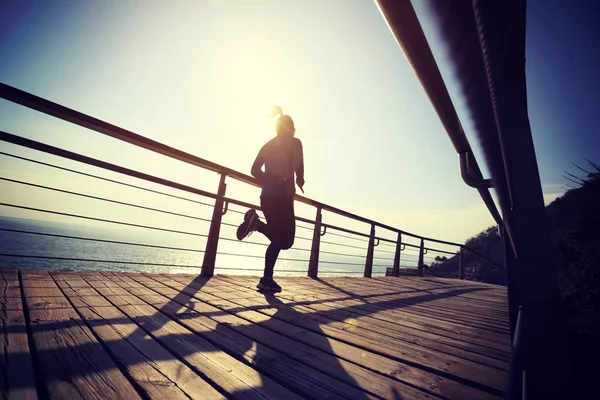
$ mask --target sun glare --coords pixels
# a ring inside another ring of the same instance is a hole
[[[244,44],[234,44],[227,50],[229,61],[221,72],[222,77],[223,91],[226,97],[225,102],[228,111],[237,117],[229,122],[235,125],[234,129],[242,129],[251,137],[270,135],[273,133],[273,121],[266,116],[272,105],[276,104],[281,105],[282,93],[286,93],[285,81],[281,79],[276,64],[278,58],[267,52],[254,49],[240,49]]]

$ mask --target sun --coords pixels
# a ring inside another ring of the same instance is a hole
[[[273,127],[273,120],[267,116],[273,105],[285,106],[280,103],[286,92],[286,80],[281,77],[281,71],[277,68],[276,59],[270,52],[253,49],[245,49],[240,52],[236,45],[236,50],[229,52],[232,56],[228,64],[224,66],[221,73],[222,85],[225,93],[228,110],[239,119],[245,121],[244,129],[258,129],[264,132],[266,127]]]

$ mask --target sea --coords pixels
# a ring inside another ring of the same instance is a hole
[[[0,268],[49,270],[104,271],[151,273],[200,273],[206,244],[206,238],[189,233],[164,232],[132,227],[93,225],[86,225],[72,222],[0,217]],[[251,275],[260,276],[264,265],[264,252],[268,243],[262,235],[255,233],[242,243],[234,239],[235,226],[225,226],[221,229],[215,273],[220,274]],[[330,238],[329,242],[321,244],[319,271],[320,276],[361,276],[364,270],[366,243],[340,240],[339,244]],[[310,254],[312,231],[298,228],[294,247],[288,251],[281,251],[274,273],[280,276],[306,276]],[[373,276],[383,276],[393,263],[393,247],[376,254],[373,270]],[[414,267],[413,262],[406,259],[406,265],[401,264],[401,268]]]

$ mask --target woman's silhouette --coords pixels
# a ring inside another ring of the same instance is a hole
[[[280,291],[281,287],[273,279],[274,266],[281,250],[289,249],[293,245],[295,234],[294,198],[295,190],[294,180],[303,192],[304,180],[304,169],[302,144],[300,140],[294,137],[295,129],[292,117],[283,114],[281,107],[274,107],[270,116],[280,115],[276,121],[276,137],[267,142],[260,150],[252,166],[251,173],[262,184],[261,201],[261,207],[267,223],[261,222],[255,209],[251,209],[244,215],[244,220],[237,230],[237,239],[241,240],[248,236],[251,232],[256,231],[263,233],[271,242],[266,251],[264,275],[260,280],[257,286],[260,290]]]

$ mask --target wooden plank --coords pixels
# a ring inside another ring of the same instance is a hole
[[[396,298],[400,300],[409,300],[413,297],[420,297],[424,294],[432,295],[431,299],[426,303],[426,307],[421,306],[422,303],[408,304],[412,307],[426,309],[433,305],[440,311],[463,312],[466,317],[474,316],[484,319],[489,318],[490,323],[497,323],[500,319],[495,315],[499,312],[506,313],[506,305],[490,303],[483,305],[477,300],[465,298],[463,294],[468,294],[472,288],[462,286],[425,289],[418,289],[411,287],[398,287],[394,290],[390,288],[383,287],[370,279],[357,278],[355,282],[349,280],[333,282],[321,280],[288,280],[284,278],[281,282],[290,282],[295,288],[303,287],[309,290],[321,293],[333,294],[337,292],[350,293],[360,297],[369,303],[371,298]],[[464,304],[469,304],[470,314],[465,313]],[[439,296],[439,300],[432,296]]]
[[[407,278],[399,278],[391,277],[387,278],[377,277],[372,279],[374,283],[388,285],[392,287],[399,285],[403,287],[423,288],[448,287],[468,287],[483,288],[486,290],[462,294],[462,297],[480,301],[482,305],[488,303],[493,305],[499,303],[506,304],[508,299],[506,287],[469,281],[460,281],[455,279],[439,278],[435,278],[435,284],[431,284],[434,280],[415,277]]]
[[[473,349],[466,350],[424,337],[419,336],[419,332],[411,332],[405,333],[400,329],[392,340],[378,332],[363,328],[363,324],[359,324],[353,319],[342,318],[338,320],[328,319],[319,312],[300,306],[295,302],[278,297],[284,307],[277,307],[266,302],[265,297],[252,290],[238,286],[237,291],[243,295],[235,297],[230,297],[229,300],[242,306],[254,309],[260,312],[298,324],[303,319],[313,319],[328,336],[353,343],[360,343],[362,347],[382,353],[392,357],[405,358],[407,352],[400,349],[408,348],[410,352],[419,352],[422,357],[434,351],[433,360],[440,358],[444,364],[453,358],[457,358],[470,361],[505,371],[508,367],[507,361],[474,352]],[[291,316],[286,312],[291,308],[297,310],[302,313],[302,318]],[[184,278],[172,277],[178,281],[185,284]],[[216,291],[215,296],[223,297]],[[315,324],[309,322],[308,327]],[[428,361],[432,359],[426,356]],[[337,312],[341,310],[333,309]]]
[[[57,280],[58,285],[67,293],[71,301],[85,320],[87,326],[102,340],[109,350],[113,358],[126,368],[128,373],[146,392],[146,396],[150,398],[161,399],[167,398],[172,399],[224,399],[224,396],[170,353],[142,331],[127,317],[102,296],[82,280],[76,281],[75,285],[71,286],[71,277],[67,276]],[[60,272],[52,275],[60,278]]]
[[[478,385],[487,385],[493,392],[498,393],[503,389],[506,376],[506,371],[488,367],[461,359],[448,354],[444,354],[411,344],[396,341],[387,349],[383,349],[380,342],[374,340],[369,343],[352,332],[341,331],[334,337],[345,339],[343,343],[328,339],[328,345],[323,347],[327,351],[336,349],[331,353],[341,357],[347,357],[348,360],[386,374],[402,370],[397,363],[390,364],[388,360],[377,354],[394,355],[397,360],[409,362],[417,368],[422,366],[434,373],[445,376],[452,375],[461,380],[469,380]],[[314,333],[330,336],[331,330],[325,325],[317,323],[308,324],[308,329],[298,329],[305,326],[310,315],[299,314],[291,307],[285,305],[278,297],[252,296],[258,293],[236,287],[237,297],[233,298],[228,294],[222,295],[218,292],[214,296],[191,287],[182,288],[188,283],[185,279],[175,275],[170,279],[165,275],[156,277],[157,281],[177,289],[190,292],[198,299],[240,316],[253,322],[261,321],[270,329],[285,330],[285,335],[299,341],[315,346]],[[261,314],[253,310],[243,308],[252,304],[260,311],[268,310],[272,312]],[[441,391],[444,387],[445,379],[435,383]],[[171,284],[172,280],[181,281],[179,286]],[[482,394],[475,393],[473,398],[481,398]],[[461,394],[461,398],[466,397],[467,390]],[[417,386],[417,382],[408,382]],[[348,347],[348,344],[359,347]],[[410,374],[404,372],[403,377]],[[298,323],[302,318],[304,323]],[[375,352],[363,351],[369,349]]]
[[[42,296],[31,298],[26,297],[26,301],[35,317],[31,324],[39,370],[49,397],[58,399],[99,398],[132,399],[140,398],[137,392],[87,327],[83,324],[72,307],[67,308],[68,300],[57,298],[55,289],[48,282],[53,282],[49,274],[37,274],[23,273],[24,288],[29,287],[48,289],[49,295],[47,299],[43,295],[43,291],[38,293]]]
[[[426,305],[412,303],[424,292],[442,295],[472,283],[458,285],[438,279],[422,279],[397,285],[393,280],[335,278],[326,280],[329,285],[302,278],[283,278],[284,293],[276,296],[280,302],[271,303],[253,289],[255,278],[218,277],[208,281],[194,280],[192,275],[164,276],[131,274],[62,272],[53,274],[60,289],[49,274],[37,271],[25,274],[23,290],[35,326],[34,341],[37,345],[40,331],[65,330],[67,336],[80,338],[71,329],[91,328],[85,335],[100,339],[130,377],[142,388],[145,381],[163,384],[175,384],[174,366],[183,365],[191,376],[202,375],[235,398],[292,398],[297,394],[318,398],[368,398],[371,394],[382,398],[420,398],[442,396],[449,398],[482,398],[499,394],[504,378],[486,378],[487,371],[498,370],[504,377],[508,355],[505,336],[506,298],[501,289],[485,290],[486,294],[461,292],[456,297],[437,299],[433,295]],[[175,397],[192,392],[179,385],[170,393],[159,388],[147,397]],[[222,385],[208,378],[224,375],[234,381]],[[73,313],[80,324],[73,327]],[[79,314],[86,317],[83,325]]]
[[[443,302],[436,302],[436,307],[442,310],[446,310],[454,312],[459,312],[464,311],[464,304],[468,302],[470,314],[465,314],[466,316],[473,315],[484,318],[488,317],[493,322],[499,322],[506,326],[508,323],[508,315],[507,302],[505,296],[500,300],[494,302],[470,296],[476,292],[464,291],[449,298],[445,298]],[[413,286],[402,283],[394,285],[389,285],[389,281],[383,281],[375,279],[360,279],[356,282],[347,280],[346,281],[322,282],[333,288],[341,287],[359,289],[363,292],[372,293],[381,293],[382,291],[399,290],[420,290],[434,293],[452,289],[472,289],[481,290],[480,286],[468,285],[447,285],[441,288],[436,288],[418,289]]]
[[[159,293],[172,292],[164,286],[169,285],[174,292],[187,293],[195,298],[188,300],[186,306],[221,323],[227,323],[241,333],[248,335],[253,339],[322,371],[341,380],[349,375],[359,385],[379,396],[390,398],[394,394],[390,390],[395,389],[403,396],[413,397],[407,389],[397,383],[406,382],[438,395],[455,398],[496,398],[487,393],[438,376],[429,372],[414,368],[371,352],[359,349],[348,344],[327,338],[322,333],[318,334],[256,312],[246,309],[235,314],[219,313],[218,310],[228,311],[238,309],[239,305],[229,302],[225,297],[217,298],[198,291],[198,287],[186,287],[162,275],[156,282],[151,282],[132,274],[127,275],[150,286]],[[340,376],[337,366],[342,364],[345,376]]]
[[[247,360],[257,372],[266,375],[304,397],[325,398],[355,398],[360,399],[373,398],[369,394],[347,383],[335,380],[331,376],[324,374],[255,341],[250,337],[236,331],[231,323],[220,323],[180,304],[140,284],[131,281],[123,283],[131,293],[135,293],[139,298],[153,305],[156,309],[172,318],[236,357]],[[180,299],[186,300],[186,296],[180,296]]]
[[[197,335],[194,331],[183,326],[136,296],[114,294],[114,288],[96,280],[95,288],[124,314],[133,321],[147,334],[157,341],[171,353],[175,354],[197,373],[208,379],[230,395],[233,399],[300,399],[298,395],[280,385],[268,377],[255,371],[250,367],[216,347],[210,342]],[[110,279],[118,279],[117,275],[111,275]],[[130,293],[129,289],[125,291]]]
[[[25,317],[22,305],[21,293],[17,270],[0,269],[0,399],[22,399],[33,400],[38,398],[34,378],[33,369],[27,334]]]
[[[421,278],[410,279],[390,277],[364,278],[350,278],[346,277],[324,278],[318,280],[312,281],[303,280],[296,277],[283,277],[278,279],[283,282],[289,282],[293,284],[309,284],[320,283],[327,286],[331,289],[342,291],[348,284],[360,285],[360,291],[364,292],[370,289],[377,290],[397,291],[402,290],[418,292],[432,292],[459,289],[469,289],[451,298],[445,300],[444,304],[451,303],[456,299],[460,300],[465,299],[473,300],[472,304],[478,308],[485,309],[489,307],[496,309],[499,303],[503,305],[503,313],[507,313],[506,306],[506,294],[499,296],[493,293],[498,293],[498,289],[490,289],[491,285],[476,284],[469,282],[453,280],[449,280],[442,285],[433,285],[421,282]]]
[[[489,308],[487,316],[477,312],[472,300],[458,299],[454,298],[460,296],[460,289],[450,288],[433,292],[428,290],[426,295],[413,295],[398,291],[394,294],[383,294],[380,288],[372,288],[366,283],[355,284],[347,282],[344,286],[345,292],[356,290],[360,290],[361,296],[357,295],[361,300],[365,300],[364,293],[369,297],[365,302],[371,306],[386,309],[402,308],[402,313],[430,317],[438,321],[449,322],[472,328],[485,329],[491,332],[508,335],[508,321],[502,321],[492,316],[493,310]],[[316,293],[328,296],[335,294],[335,290],[319,281],[305,280],[293,285],[295,294],[306,295]],[[370,279],[358,278],[359,282]],[[424,306],[421,301],[426,301]],[[379,304],[386,305],[382,308]]]
[[[337,320],[353,319],[363,326],[394,338],[399,329],[410,330],[419,336],[445,341],[452,339],[455,345],[468,345],[467,349],[475,347],[479,353],[492,354],[498,358],[507,358],[509,343],[499,342],[496,336],[488,337],[483,337],[477,333],[469,335],[463,331],[458,331],[459,327],[438,326],[435,319],[417,318],[407,318],[402,315],[391,315],[376,309],[368,309],[362,301],[353,299],[332,301],[326,296],[313,295],[309,297],[295,294],[292,288],[288,288],[279,295],[289,301],[301,302],[308,308],[314,311],[318,311],[331,318]],[[239,277],[221,276],[220,278],[252,289],[253,285],[248,283],[245,279]]]
[[[450,298],[439,304],[440,307],[452,310],[452,304],[461,304],[468,300],[472,310],[479,315],[490,315],[491,312],[496,319],[500,315],[504,317],[508,315],[506,297],[507,296],[503,296],[496,301],[491,301],[475,296],[483,290],[490,290],[480,285],[466,285],[456,284],[452,285],[448,284],[442,287],[419,287],[395,278],[384,280],[376,278],[370,279],[359,278],[355,280],[346,279],[344,280],[336,280],[316,281],[334,289],[342,287],[345,288],[359,286],[361,292],[367,292],[372,293],[376,292],[405,290],[424,291],[435,293],[441,291],[453,289],[468,289],[477,291],[465,291]]]
[[[437,328],[452,332],[459,332],[463,335],[467,335],[473,339],[478,339],[487,341],[487,346],[491,344],[494,348],[497,343],[505,343],[502,349],[507,349],[509,340],[507,334],[494,330],[487,326],[476,326],[465,322],[459,319],[452,319],[448,317],[443,318],[438,315],[431,315],[431,313],[417,312],[406,308],[396,309],[393,308],[398,302],[394,300],[378,302],[377,304],[367,303],[359,299],[352,299],[343,303],[347,305],[354,305],[353,310],[358,311],[363,311],[374,316],[376,318],[385,319],[393,322],[406,321],[410,321],[422,324],[427,329]],[[286,288],[284,295],[299,297],[310,298],[327,302],[332,295],[326,293],[316,294],[309,294],[314,292],[304,289],[297,290],[294,286]],[[436,295],[427,294],[418,296],[409,301],[428,301],[428,306],[432,308],[436,306],[430,299]]]

